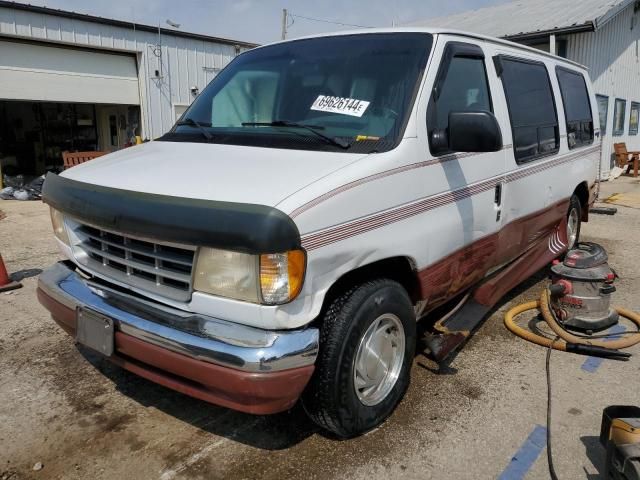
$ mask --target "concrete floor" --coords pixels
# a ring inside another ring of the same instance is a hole
[[[405,478],[410,479],[486,479],[499,477],[523,445],[533,464],[525,479],[547,479],[548,473],[542,444],[537,450],[525,441],[537,426],[545,423],[546,392],[544,370],[545,350],[514,337],[501,325],[504,312],[517,302],[536,298],[546,278],[542,272],[519,288],[489,318],[444,373],[421,355],[416,358],[409,392],[394,415],[382,427],[360,438],[343,442],[326,435],[309,422],[299,407],[278,416],[255,417],[212,406],[153,384],[117,368],[89,351],[78,348],[53,322],[35,299],[36,274],[58,259],[46,206],[38,202],[2,201],[0,207],[7,217],[0,222],[0,250],[10,271],[24,277],[24,289],[0,295],[0,479],[85,479],[130,478],[167,480],[176,478],[349,479]],[[599,478],[604,454],[597,441],[602,408],[611,404],[637,404],[640,394],[640,347],[629,350],[636,355],[628,362],[605,362],[593,373],[583,369],[585,357],[557,353],[552,356],[553,396],[553,441],[556,469],[561,479]],[[612,266],[620,273],[615,303],[640,311],[638,247],[640,240],[640,210],[621,206],[616,216],[593,215],[591,221],[583,226],[583,239],[599,242],[608,249]],[[637,179],[622,178],[603,186],[602,198],[617,192],[640,190]],[[32,470],[37,461],[43,464],[41,471]],[[523,477],[511,474],[506,480]]]

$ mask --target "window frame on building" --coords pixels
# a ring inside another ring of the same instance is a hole
[[[174,102],[176,103],[172,103],[172,107],[174,115],[174,123],[178,121],[190,106],[190,103],[178,102]]]
[[[568,58],[568,41],[566,38],[556,39],[556,54],[561,57],[564,58]]]
[[[600,129],[600,135],[602,136],[606,135],[607,131],[608,117],[608,111],[610,96],[601,94],[596,94],[596,100],[598,108],[599,125]],[[601,105],[600,100],[605,100],[605,106],[604,113],[601,109]],[[604,114],[604,125],[603,122],[603,112]]]
[[[561,95],[565,117],[565,121],[567,137],[567,142],[569,149],[579,148],[587,145],[591,145],[594,141],[594,134],[593,113],[591,107],[590,98],[585,77],[581,72],[561,66],[556,66],[556,76]],[[579,79],[584,90],[580,92],[581,100],[585,102],[587,107],[588,115],[578,118],[569,118],[570,113],[569,108],[572,102],[569,89],[563,80],[563,75],[573,75]]]
[[[615,98],[614,105],[614,112],[612,130],[612,136],[623,136],[625,131],[626,117],[626,106],[627,100],[620,98]],[[617,113],[618,111],[618,106],[620,102],[622,105],[622,114],[620,118],[622,119],[622,124],[621,128],[617,128],[616,120],[618,117]]]
[[[632,101],[630,107],[629,126],[629,130],[628,134],[631,136],[634,136],[638,134],[639,125],[640,119],[640,103]],[[634,109],[636,113],[635,120],[635,127],[634,124]]]
[[[539,159],[557,154],[560,148],[560,139],[557,102],[553,90],[549,70],[544,62],[510,55],[498,55],[493,57],[497,72],[502,82],[511,128],[514,157],[518,165],[525,164]],[[545,123],[522,125],[516,125],[514,121],[514,101],[504,76],[506,62],[519,63],[533,67],[539,68],[543,68],[547,82],[547,91],[553,110],[553,115],[554,121]],[[519,155],[517,143],[517,137],[516,132],[518,128],[536,128],[538,140],[537,141],[537,153],[532,155],[524,156]],[[540,128],[554,128],[555,147],[551,150],[541,151]]]

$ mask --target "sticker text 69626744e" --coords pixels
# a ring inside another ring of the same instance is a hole
[[[371,102],[356,99],[341,97],[319,95],[312,105],[311,110],[321,111],[359,117],[363,115]]]

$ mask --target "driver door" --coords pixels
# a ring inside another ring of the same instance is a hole
[[[495,72],[482,42],[466,43],[454,37],[441,36],[437,42],[445,41],[440,62],[427,107],[427,130],[430,152],[439,162],[444,179],[444,188],[449,190],[454,201],[442,209],[441,222],[438,229],[444,233],[430,243],[431,264],[436,265],[441,285],[438,289],[441,300],[465,289],[480,281],[496,263],[496,249],[499,231],[502,226],[502,194],[506,161],[505,151],[477,153],[460,153],[437,147],[433,135],[447,133],[450,112],[488,111],[501,118],[502,105],[496,105],[492,93],[496,85]],[[505,128],[504,122],[499,121],[501,131]]]

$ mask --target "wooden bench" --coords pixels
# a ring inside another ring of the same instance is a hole
[[[625,143],[615,143],[614,146],[616,160],[617,166],[623,169],[627,166],[627,174],[629,174],[632,167],[633,167],[633,176],[638,178],[638,173],[640,158],[640,151],[628,151]]]
[[[65,170],[72,167],[91,160],[106,154],[109,152],[97,151],[87,151],[83,152],[62,152],[63,161],[63,165]]]

